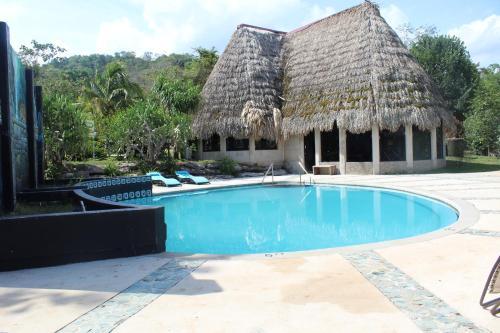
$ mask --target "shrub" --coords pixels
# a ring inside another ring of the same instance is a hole
[[[110,177],[119,176],[121,173],[118,166],[115,162],[111,162],[107,163],[104,169],[104,173],[105,175]]]
[[[237,174],[236,167],[236,162],[231,159],[227,157],[224,157],[223,159],[219,161],[219,167],[220,171],[222,174],[231,175],[235,175]]]
[[[163,172],[167,174],[174,174],[175,172],[178,168],[175,159],[169,156],[168,156],[164,158],[166,159],[161,160],[159,167],[159,169]]]

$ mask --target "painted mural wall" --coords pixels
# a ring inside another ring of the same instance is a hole
[[[37,92],[35,97],[35,88],[33,84],[33,70],[25,68],[20,59],[10,44],[10,35],[8,25],[4,22],[0,22],[0,138],[0,213],[15,210],[17,193],[24,190],[36,188],[43,179],[43,136],[42,113],[42,92],[41,87],[36,87]]]
[[[20,59],[9,44],[9,64],[10,108],[12,124],[12,132],[11,132],[13,147],[13,157],[16,182],[16,189],[28,188],[28,172],[29,168],[28,153],[28,145],[26,103],[26,91],[25,68]]]

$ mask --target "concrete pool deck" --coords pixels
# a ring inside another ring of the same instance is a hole
[[[500,320],[479,306],[478,300],[491,266],[500,254],[500,172],[489,173],[361,176],[315,176],[317,183],[346,184],[400,188],[462,203],[471,211],[469,225],[430,237],[338,251],[307,252],[289,255],[266,255],[219,258],[207,256],[181,256],[168,253],[0,273],[0,332],[139,332],[350,332],[500,332]],[[184,185],[180,188],[155,188],[155,193],[235,185],[260,183],[260,178],[223,180],[206,186]],[[274,177],[280,181],[298,181],[298,175]]]

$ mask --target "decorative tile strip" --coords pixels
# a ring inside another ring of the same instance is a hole
[[[500,197],[460,197],[460,199],[465,200],[500,200]]]
[[[481,236],[496,237],[500,237],[500,232],[496,231],[483,230],[479,229],[467,228],[469,229],[465,229],[458,232],[461,234],[467,234]]]
[[[500,210],[480,210],[480,213],[485,214],[500,214]]]
[[[365,251],[357,253],[343,254],[344,258],[348,260],[364,277],[376,287],[398,308],[403,312],[424,332],[489,332],[480,328],[448,305],[442,300],[420,285],[417,282],[373,251]]]
[[[179,260],[173,259],[167,263],[97,307],[78,318],[61,329],[57,332],[67,333],[100,332],[98,333],[110,332],[126,320],[141,310],[181,281],[201,265],[205,261],[199,260]]]
[[[107,178],[82,182],[79,184],[87,187],[84,191],[88,194],[109,201],[118,201],[143,198],[152,196],[152,184],[150,176],[138,176],[134,177],[129,177]]]

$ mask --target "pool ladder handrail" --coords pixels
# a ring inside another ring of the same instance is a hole
[[[305,175],[309,176],[309,183],[311,186],[314,182],[315,185],[315,182],[313,176],[308,172],[300,161],[298,161],[298,163],[300,167],[304,172]],[[299,174],[299,183],[302,184],[302,174]],[[306,180],[304,180],[304,185],[306,184]]]
[[[267,175],[268,175],[271,170],[272,182],[273,185],[274,183],[274,163],[271,163],[267,170],[266,171],[262,179],[261,184],[263,184]]]

